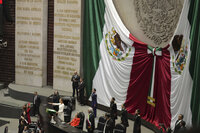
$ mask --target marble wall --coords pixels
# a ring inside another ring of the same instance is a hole
[[[16,0],[16,20],[15,41],[15,80],[16,84],[28,85],[41,87],[46,85],[46,78],[47,69],[46,71],[47,63],[47,59],[46,61],[47,55],[47,30],[48,4],[48,0]]]
[[[71,77],[75,71],[79,72],[80,68],[80,51],[81,29],[81,4],[82,0],[55,0],[54,3],[54,57],[53,78],[53,88],[61,90],[63,90],[71,92],[72,90]]]

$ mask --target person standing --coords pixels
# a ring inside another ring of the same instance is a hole
[[[182,122],[184,117],[183,114],[179,114],[178,119],[175,124],[175,126],[174,133],[177,133],[181,127],[181,122]]]
[[[126,133],[126,129],[129,125],[128,120],[128,115],[127,117],[128,113],[125,107],[125,104],[122,104],[121,115],[121,123],[124,125],[125,129],[124,133]]]
[[[136,109],[135,114],[135,119],[134,126],[133,133],[141,133],[141,121],[140,110],[138,109]]]
[[[33,116],[36,116],[34,115],[39,114],[39,107],[41,102],[40,97],[39,97],[37,92],[34,93],[33,104]]]
[[[75,94],[75,90],[77,94],[77,98],[78,96],[78,92],[77,88],[78,90],[78,85],[80,78],[80,77],[76,71],[75,70],[74,74],[71,79],[72,83],[73,93],[72,97],[73,96],[74,98]]]
[[[26,106],[26,110],[28,121],[29,125],[31,123],[30,112],[30,104],[29,102]]]
[[[55,91],[53,95],[53,103],[59,103],[59,102],[60,97],[58,91]],[[59,109],[59,107],[57,106],[53,106],[53,107],[57,112]]]
[[[186,131],[187,130],[185,121],[181,121],[180,126],[181,124],[180,130],[179,128],[179,132],[181,132],[181,133]]]
[[[115,126],[115,121],[117,118],[117,106],[115,102],[115,98],[113,96],[110,103],[110,112],[111,118],[113,121]]]
[[[59,110],[57,111],[58,117],[61,121],[64,121],[64,105],[63,100],[62,98],[59,99],[59,103],[48,103],[54,105],[59,106]]]
[[[108,113],[106,113],[105,116],[106,122],[104,128],[104,133],[113,133],[113,130],[115,125],[113,119],[112,119],[110,114]]]
[[[86,128],[88,131],[88,133],[93,133],[93,132],[95,128],[95,117],[93,111],[94,110],[90,107],[89,106],[88,113],[88,119],[86,121]]]
[[[82,78],[80,78],[80,82],[78,87],[78,91],[80,95],[79,94],[80,98],[80,104],[83,105],[84,105],[84,92],[85,84]]]
[[[96,115],[97,103],[97,98],[96,89],[94,87],[92,90],[91,98],[92,98],[91,106],[93,109],[94,115],[96,118],[97,113]]]

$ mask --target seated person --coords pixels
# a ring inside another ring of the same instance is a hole
[[[78,126],[80,122],[80,114],[78,112],[75,116],[74,120],[73,118],[71,122],[67,123],[68,124],[74,127]]]
[[[86,121],[86,128],[88,131],[88,133],[93,133],[93,131],[95,128],[95,117],[93,111],[93,110],[90,106],[88,109],[88,119]]]

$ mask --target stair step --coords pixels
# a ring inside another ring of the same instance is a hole
[[[9,91],[9,89],[3,89],[3,92],[4,96],[10,96]]]
[[[23,107],[26,102],[27,104],[27,102],[19,100],[14,99],[9,96],[8,89],[3,89],[1,90],[0,91],[0,117],[13,118],[19,118],[22,111],[22,107]]]

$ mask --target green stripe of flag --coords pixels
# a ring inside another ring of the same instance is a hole
[[[190,41],[191,45],[191,56],[189,69],[191,76],[193,80],[192,97],[191,102],[192,118],[193,126],[200,125],[200,95],[199,97],[200,91],[200,82],[199,84],[200,78],[200,18],[200,1],[198,0],[190,0],[190,8],[188,18],[191,25]]]
[[[92,81],[97,70],[99,65],[100,55],[99,47],[102,39],[103,34],[104,18],[105,7],[104,0],[85,0],[84,12],[84,16],[83,35],[83,65],[84,79],[86,83],[86,87],[87,97],[89,97],[91,92],[92,86]]]

